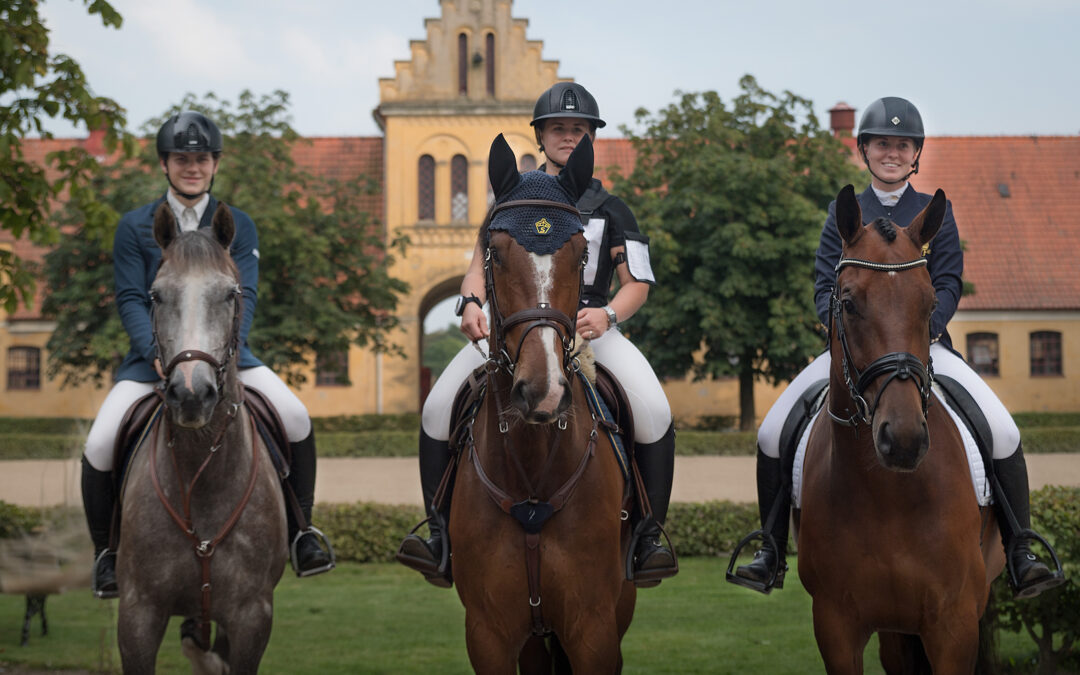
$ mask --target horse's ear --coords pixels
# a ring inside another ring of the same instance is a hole
[[[835,205],[836,226],[841,236],[848,245],[852,245],[862,232],[862,222],[861,209],[855,194],[853,185],[847,184],[838,194]]]
[[[585,193],[590,184],[594,166],[594,154],[590,134],[585,134],[570,155],[565,166],[558,176],[558,180],[569,193],[574,196],[575,202]]]
[[[493,141],[489,152],[488,171],[496,203],[518,185],[520,179],[520,175],[517,169],[517,160],[512,150],[501,133]]]
[[[160,248],[163,252],[178,236],[178,227],[173,213],[167,202],[163,201],[156,210],[154,215],[153,228],[154,237]]]
[[[226,204],[219,202],[214,214],[212,221],[212,230],[215,240],[228,250],[232,242],[235,235],[235,225],[231,210]]]
[[[906,229],[908,235],[920,249],[934,238],[942,226],[946,210],[947,200],[943,190],[937,189],[930,203],[917,215]]]

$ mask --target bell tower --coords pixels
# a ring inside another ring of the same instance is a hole
[[[405,234],[411,240],[406,254],[397,261],[391,274],[410,283],[410,293],[403,298],[398,313],[406,336],[397,339],[405,348],[405,358],[382,358],[376,376],[379,380],[379,411],[386,412],[416,411],[429,383],[422,372],[423,318],[436,303],[457,293],[490,200],[486,157],[494,136],[503,133],[525,170],[537,167],[539,156],[530,122],[535,101],[543,91],[558,81],[558,61],[543,60],[542,42],[526,38],[527,19],[511,17],[511,0],[440,0],[441,17],[425,19],[426,39],[410,42],[411,59],[394,63],[394,76],[379,80],[380,102],[373,114],[384,134],[384,212],[388,235]]]

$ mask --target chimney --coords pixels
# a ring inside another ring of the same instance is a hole
[[[91,155],[99,160],[103,160],[107,154],[106,150],[104,146],[104,141],[106,133],[106,129],[103,125],[103,127],[92,129],[83,144],[84,149]]]
[[[828,111],[830,115],[830,126],[835,138],[852,137],[855,126],[855,109],[844,102],[841,101]]]

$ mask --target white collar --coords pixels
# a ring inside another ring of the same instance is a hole
[[[178,223],[182,223],[182,215],[184,211],[188,207],[181,203],[171,189],[167,191],[167,201]],[[209,193],[204,193],[201,199],[192,207],[196,216],[196,223],[200,222],[209,202]]]
[[[899,200],[902,195],[910,185],[906,180],[903,185],[897,189],[892,191],[885,191],[880,189],[873,185],[871,186],[880,203],[884,206],[894,206]]]

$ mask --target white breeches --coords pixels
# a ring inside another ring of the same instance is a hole
[[[970,394],[985,416],[991,430],[993,442],[992,456],[994,460],[1007,458],[1015,452],[1020,443],[1020,433],[1010,414],[991,389],[970,367],[964,360],[939,343],[933,343],[930,349],[934,372],[954,379]],[[761,452],[770,457],[779,457],[780,435],[784,424],[795,403],[814,382],[829,378],[831,355],[827,352],[818,357],[794,378],[766,415],[758,430],[758,446]]]
[[[88,433],[84,453],[90,465],[101,472],[113,469],[116,437],[124,415],[135,401],[152,391],[156,383],[124,380],[116,383],[105,399]],[[270,400],[281,418],[290,442],[297,442],[307,437],[311,431],[311,421],[305,406],[300,400],[276,374],[266,366],[239,370],[239,378],[244,384],[260,391]]]
[[[644,444],[653,443],[661,439],[671,424],[672,415],[664,390],[648,362],[637,348],[617,330],[608,330],[604,335],[591,341],[596,360],[610,370],[626,392],[634,419],[635,442]],[[486,358],[469,343],[462,348],[435,382],[424,404],[422,415],[423,431],[435,440],[449,440],[451,409],[454,396],[471,371],[483,364]],[[486,354],[487,343],[479,343]]]

